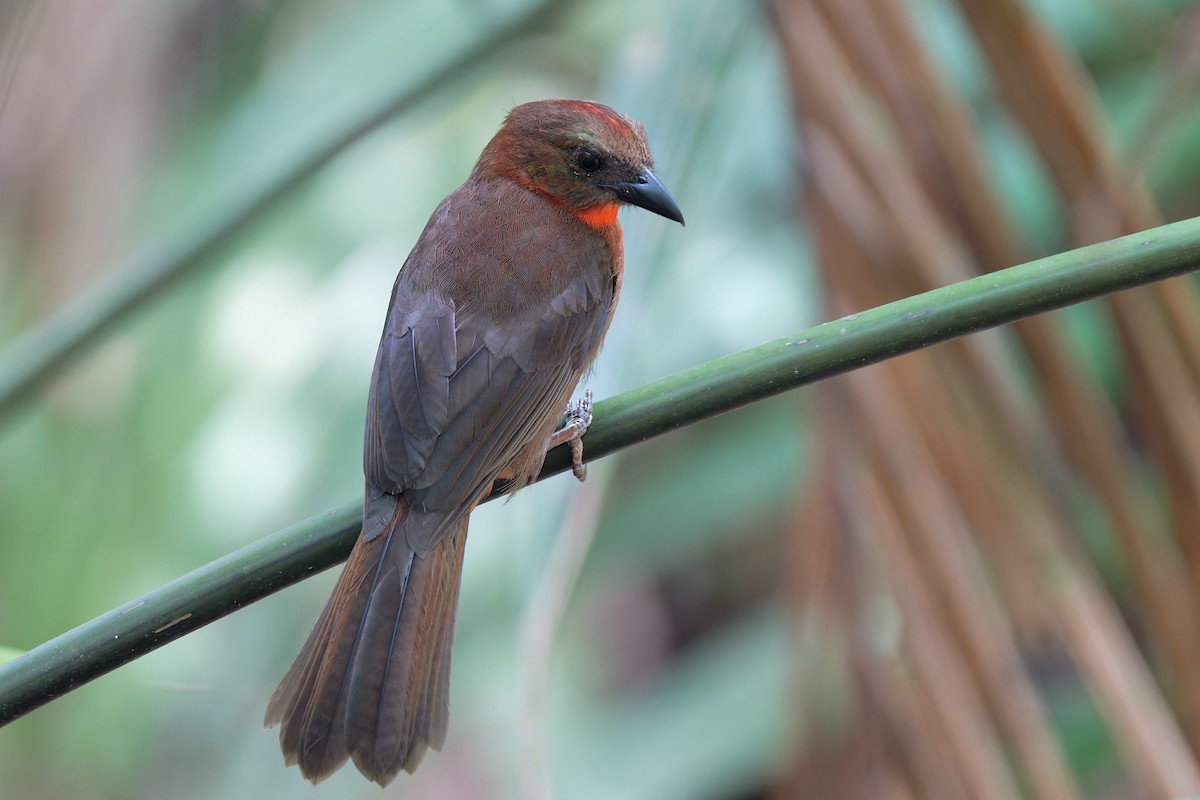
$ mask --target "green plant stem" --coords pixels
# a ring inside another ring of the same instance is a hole
[[[494,30],[413,85],[409,83],[380,98],[371,109],[328,136],[243,200],[219,211],[193,233],[140,254],[78,302],[71,303],[13,342],[0,357],[0,422],[124,319],[188,275],[214,261],[213,257],[261,219],[284,199],[346,149],[385,122],[413,107],[499,52],[507,44],[550,23],[555,13],[567,5],[567,0],[543,0]]]
[[[595,405],[595,420],[585,439],[587,458],[594,461],[621,448],[796,387],[966,334],[1109,293],[1200,269],[1200,222],[1197,218],[1057,255],[955,284],[830,322],[680,372]],[[151,591],[0,666],[0,725],[5,723],[94,678],[241,607],[345,559],[357,535],[361,501],[354,501],[274,534]],[[539,479],[569,468],[567,447],[551,451]]]

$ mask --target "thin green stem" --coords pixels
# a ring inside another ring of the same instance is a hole
[[[221,210],[190,234],[141,253],[78,302],[70,304],[12,343],[0,357],[0,422],[127,317],[200,268],[214,262],[214,257],[347,148],[387,121],[404,112],[495,55],[504,46],[548,24],[568,0],[543,0],[494,30],[413,85],[408,83],[381,98],[367,112],[333,132],[247,197]]]
[[[697,366],[596,404],[595,420],[584,441],[591,461],[633,444],[793,388],[960,336],[1116,291],[1200,269],[1200,217],[1069,252],[955,284],[837,320]],[[0,724],[4,724],[70,690],[172,640],[345,559],[357,535],[361,501],[354,501],[274,534],[151,591],[0,666]],[[549,454],[540,479],[569,468],[567,447],[557,448]]]

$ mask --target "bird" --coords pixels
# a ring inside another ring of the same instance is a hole
[[[683,225],[684,215],[655,172],[643,125],[600,103],[559,98],[513,106],[465,181],[437,206],[394,282],[370,383],[364,438],[365,491],[361,532],[329,599],[299,653],[268,701],[264,726],[278,725],[283,759],[316,784],[351,760],[365,777],[385,787],[403,770],[412,773],[429,749],[441,750],[448,734],[450,673],[456,613],[469,515],[496,486],[513,493],[535,479],[550,445],[571,443],[576,476],[583,479],[581,438],[591,418],[590,397],[571,405],[571,395],[600,350],[621,290],[624,262],[619,208],[635,205]],[[567,408],[569,425],[555,432]]]

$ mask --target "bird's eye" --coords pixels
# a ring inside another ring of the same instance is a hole
[[[575,157],[575,163],[585,173],[593,173],[598,171],[605,165],[601,158],[591,151],[586,149],[580,149]]]

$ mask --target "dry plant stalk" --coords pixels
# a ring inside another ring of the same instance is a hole
[[[1054,318],[1033,318],[1000,333],[975,336],[852,374],[829,389],[842,400],[820,405],[826,438],[820,468],[834,474],[818,534],[809,514],[798,514],[795,537],[804,544],[846,537],[858,560],[837,570],[857,591],[821,593],[824,619],[845,628],[838,638],[856,669],[854,702],[872,704],[892,745],[870,748],[868,769],[919,797],[1081,797],[1046,717],[1043,699],[1023,664],[1022,646],[1067,653],[1107,722],[1138,796],[1179,796],[1200,793],[1200,627],[1200,394],[1200,309],[1191,285],[1179,279],[1148,289],[1123,292],[1106,303],[1127,380],[1128,408],[1116,406],[1077,363]],[[779,39],[804,155],[804,201],[832,317],[1033,257],[992,187],[972,116],[925,51],[903,0],[772,0],[767,4]],[[1153,226],[1159,216],[1137,172],[1118,156],[1086,75],[1017,0],[953,0],[976,44],[997,97],[1037,153],[1070,220],[1063,238],[1080,245]],[[1133,614],[1144,624],[1147,652],[1139,651],[1118,607],[1081,549],[1071,498],[1086,493],[1105,516],[1131,581]],[[901,616],[902,643],[893,653],[863,655],[855,641],[866,593],[885,586]],[[813,787],[851,786],[847,778],[821,777],[815,769],[864,770],[860,759],[806,760],[801,752],[783,781],[781,796],[807,796]],[[1152,498],[1136,470],[1148,460],[1169,501],[1169,523],[1146,512]],[[914,730],[947,747],[939,760],[906,740]],[[796,594],[796,614],[807,618],[813,597]],[[796,546],[796,579],[803,584],[806,553]],[[1128,425],[1147,449],[1138,453],[1125,431]],[[1164,684],[1156,683],[1150,661],[1163,666]]]

